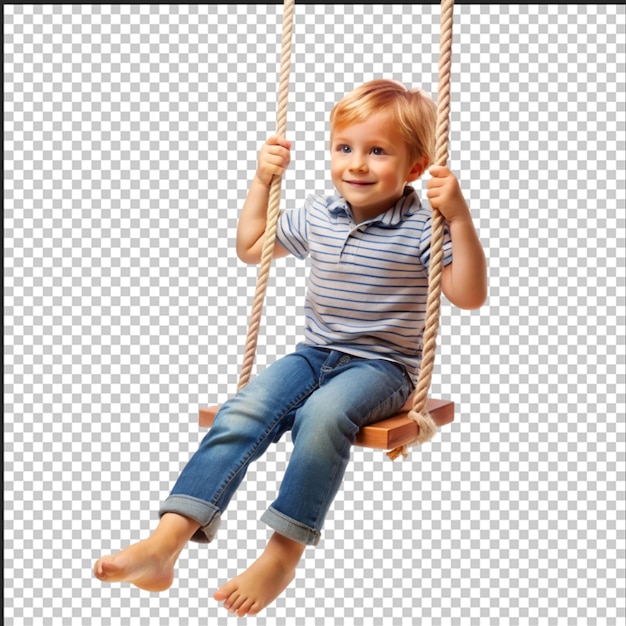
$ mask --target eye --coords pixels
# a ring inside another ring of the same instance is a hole
[[[374,147],[373,149],[372,147],[372,153],[377,156],[380,156],[384,154],[385,152],[383,148],[378,147]]]
[[[344,154],[348,154],[352,151],[351,150],[350,146],[346,144],[340,144],[336,146],[336,151]]]

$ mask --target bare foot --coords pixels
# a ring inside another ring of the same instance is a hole
[[[275,600],[287,587],[295,577],[295,569],[306,546],[275,533],[270,540],[263,554],[247,570],[224,585],[214,595],[214,599],[218,601],[224,601],[224,608],[240,617],[257,614]]]
[[[103,557],[96,562],[94,568],[94,575],[104,582],[129,582],[142,589],[153,592],[164,591],[172,585],[174,574],[174,566],[184,546],[199,526],[196,522],[183,516],[168,513],[162,517],[158,527],[148,539],[129,546],[117,554]]]
[[[130,546],[115,555],[106,556],[98,560],[94,567],[94,573],[96,577],[104,582],[129,582],[142,589],[153,592],[163,591],[169,588],[173,582],[174,572],[173,563],[161,557],[151,544],[150,539]]]

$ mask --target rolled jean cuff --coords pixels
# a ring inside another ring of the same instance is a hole
[[[294,541],[307,545],[317,545],[321,537],[321,532],[288,517],[271,507],[261,516],[261,521],[265,523],[278,533]]]
[[[191,538],[191,541],[202,543],[209,543],[215,538],[221,522],[221,513],[218,507],[202,500],[190,496],[180,495],[170,495],[163,503],[159,511],[160,518],[167,513],[175,513],[191,519],[197,522],[201,526]]]

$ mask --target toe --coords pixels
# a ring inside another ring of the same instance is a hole
[[[253,600],[248,599],[241,605],[237,611],[237,614],[240,618],[245,616],[251,614],[251,610],[254,604]]]
[[[107,558],[100,558],[96,563],[94,567],[94,573],[97,578],[104,581],[108,578],[115,569]]]
[[[223,601],[228,599],[231,594],[235,591],[235,587],[229,582],[220,587],[214,594],[213,597],[216,601]]]
[[[244,603],[246,600],[245,596],[239,593],[233,593],[229,599],[228,604],[228,610],[232,613],[236,613]]]
[[[224,607],[230,611],[230,612],[234,612],[236,606],[239,606],[238,601],[240,597],[240,593],[236,592],[231,593],[228,598],[224,602]]]

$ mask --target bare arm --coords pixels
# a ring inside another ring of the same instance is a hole
[[[444,268],[442,275],[442,292],[454,305],[464,309],[476,309],[483,305],[487,297],[487,270],[484,252],[474,227],[470,212],[455,176],[445,167],[435,166],[429,171],[433,177],[427,184],[428,191],[427,195],[433,207],[439,210],[446,219],[450,230],[453,252],[453,262]]]
[[[250,186],[238,223],[236,244],[238,257],[244,262],[250,264],[256,264],[260,262],[265,235],[270,186],[274,176],[281,176],[289,164],[291,143],[282,138],[274,136],[267,140],[259,152],[259,159],[256,174]],[[273,257],[277,258],[285,256],[290,253],[276,241]]]

